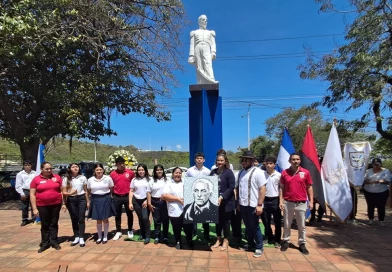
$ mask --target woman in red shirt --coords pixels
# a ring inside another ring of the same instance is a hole
[[[52,173],[52,165],[46,161],[41,164],[41,174],[33,179],[30,185],[30,198],[33,211],[33,215],[41,217],[41,239],[40,248],[37,253],[43,252],[51,246],[57,250],[61,249],[58,240],[58,227],[59,215],[62,205],[65,210],[65,203],[62,204],[62,197],[61,190],[62,180],[60,176]]]

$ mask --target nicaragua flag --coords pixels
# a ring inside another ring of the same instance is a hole
[[[310,126],[308,126],[303,145],[300,153],[301,157],[301,166],[309,171],[313,182],[312,188],[313,186],[314,197],[326,212],[324,194],[322,181],[320,172],[321,168],[316,147]]]
[[[292,141],[292,140],[287,129],[288,128],[284,128],[282,140],[280,148],[277,159],[277,167],[276,171],[281,172],[291,166],[289,162],[290,153],[291,154],[295,152],[295,150]]]
[[[40,175],[41,171],[41,167],[40,169],[41,163],[45,161],[44,152],[45,146],[43,144],[39,144],[37,155],[36,170],[36,176]]]
[[[351,196],[349,183],[342,156],[339,138],[337,132],[335,125],[333,124],[327,144],[321,168],[321,174],[325,196],[325,201],[337,217],[343,222],[349,215],[352,209],[352,196]]]

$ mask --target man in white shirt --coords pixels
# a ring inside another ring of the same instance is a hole
[[[16,176],[16,182],[15,187],[16,191],[20,194],[22,205],[22,221],[21,226],[26,226],[29,222],[28,214],[30,205],[30,184],[32,180],[36,175],[36,172],[32,170],[32,165],[31,161],[27,160],[25,160],[23,166],[24,170],[20,171]],[[33,213],[31,216],[32,216],[33,219]]]
[[[238,173],[238,190],[239,206],[246,229],[248,243],[240,249],[248,251],[255,248],[255,251],[253,255],[256,258],[261,257],[263,253],[263,239],[259,223],[260,216],[263,212],[263,206],[265,195],[267,182],[264,173],[265,172],[253,164],[255,157],[251,151],[245,151],[243,155],[240,156],[243,169]]]
[[[192,177],[209,176],[211,171],[206,167],[204,166],[205,158],[204,154],[201,152],[197,152],[194,157],[194,159],[195,165],[189,168],[186,173],[186,177]],[[206,240],[210,240],[209,229],[209,224],[207,223],[203,223],[204,237]],[[197,227],[197,223],[194,223],[193,230],[193,236],[196,236]]]
[[[280,187],[279,187],[281,174],[275,170],[276,164],[276,157],[268,157],[265,159],[266,165],[266,170],[264,173],[267,181],[266,188],[266,193],[264,203],[264,208],[262,216],[263,218],[263,223],[265,227],[265,235],[269,244],[274,244],[275,248],[280,248],[281,236],[282,233],[281,228],[281,211],[279,206],[280,192]],[[273,216],[275,227],[275,235],[273,234],[271,226],[271,217]]]

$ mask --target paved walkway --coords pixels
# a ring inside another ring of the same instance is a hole
[[[10,210],[0,210],[0,271],[67,271],[71,272],[78,271],[152,271],[156,272],[165,271],[214,271],[218,272],[231,271],[352,271],[392,271],[392,221],[388,211],[387,220],[387,227],[369,226],[364,224],[352,225],[337,224],[333,225],[327,224],[327,218],[321,224],[307,227],[307,246],[310,252],[309,256],[303,256],[298,250],[290,248],[287,252],[283,253],[278,249],[272,248],[265,248],[265,254],[260,258],[256,259],[252,257],[252,253],[247,253],[231,247],[227,252],[212,251],[206,246],[196,246],[196,250],[176,250],[171,246],[150,244],[145,246],[141,242],[120,241],[110,241],[104,245],[97,245],[91,240],[87,241],[86,247],[82,248],[78,246],[70,247],[68,240],[72,234],[71,223],[68,214],[61,214],[59,235],[62,242],[60,251],[50,249],[41,254],[37,253],[40,236],[39,226],[29,225],[25,227],[20,227],[20,211]],[[366,206],[362,194],[359,200],[359,209],[357,217],[362,223],[366,222],[365,210]],[[95,234],[95,221],[88,220],[86,228],[86,233]],[[114,219],[110,219],[110,229],[114,229]],[[293,240],[296,244],[297,234],[294,229]],[[138,226],[136,221],[134,227]]]

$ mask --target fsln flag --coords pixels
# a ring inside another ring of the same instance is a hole
[[[41,144],[39,144],[37,155],[36,172],[37,177],[41,172],[41,167],[40,169],[41,163],[45,161],[44,154],[44,152],[45,146]]]
[[[352,143],[346,143],[344,147],[344,156],[347,174],[350,183],[354,186],[362,186],[364,180],[364,176],[367,169],[370,155],[371,151],[371,147],[369,142],[354,142]]]
[[[277,171],[281,172],[286,169],[290,167],[289,159],[290,155],[291,154],[295,152],[294,146],[293,145],[292,140],[287,129],[288,128],[284,128],[282,140],[280,148],[277,159]]]
[[[313,183],[313,187],[314,197],[322,207],[325,212],[325,202],[323,188],[320,171],[321,169],[319,159],[314,140],[310,126],[308,126],[303,145],[300,153],[301,157],[301,166],[308,170],[311,175]]]
[[[344,164],[338,134],[335,125],[333,124],[327,144],[321,168],[321,174],[325,196],[325,201],[339,219],[343,222],[349,215],[352,209],[352,199],[346,170]]]

